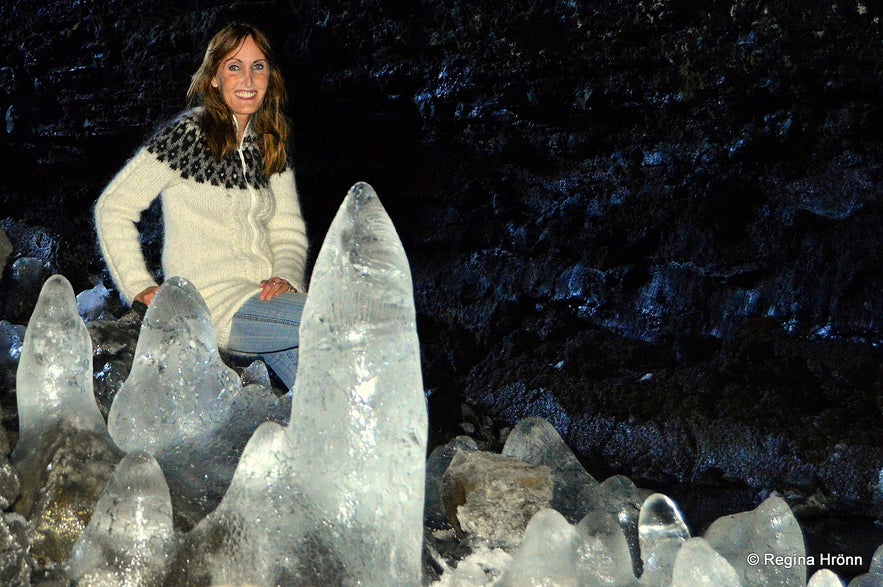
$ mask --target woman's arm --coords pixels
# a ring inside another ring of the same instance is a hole
[[[275,214],[267,224],[269,241],[273,256],[273,276],[283,278],[299,291],[306,291],[305,274],[308,243],[305,224],[301,212],[294,177],[293,169],[289,167],[285,171],[270,176],[270,184],[275,200]]]
[[[100,248],[113,279],[124,299],[130,303],[147,290],[158,285],[148,270],[142,252],[136,223],[140,220],[141,214],[162,191],[176,180],[177,174],[145,149],[141,149],[113,179],[100,196],[95,207],[95,224]]]

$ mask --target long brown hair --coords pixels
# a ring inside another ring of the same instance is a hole
[[[263,174],[267,176],[285,169],[287,156],[286,147],[289,136],[289,124],[283,112],[287,104],[287,94],[284,82],[268,39],[263,33],[252,25],[241,23],[232,23],[220,30],[210,41],[200,67],[193,76],[187,94],[188,107],[203,106],[204,110],[201,123],[210,151],[217,159],[236,151],[236,131],[232,121],[232,113],[218,90],[211,85],[224,58],[239,48],[249,35],[266,57],[269,68],[269,82],[263,103],[249,123],[258,135],[264,158]]]

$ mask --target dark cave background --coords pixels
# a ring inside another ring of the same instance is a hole
[[[443,0],[223,2],[165,0],[17,1],[0,8],[4,62],[0,65],[0,224],[14,247],[0,283],[0,320],[26,325],[37,294],[13,268],[15,259],[42,259],[44,276],[62,272],[79,292],[108,279],[94,241],[90,208],[106,183],[156,126],[184,108],[184,93],[210,36],[231,18],[251,21],[272,36],[288,83],[298,184],[314,254],[348,187],[360,179],[373,185],[395,224],[411,261],[433,441],[442,442],[462,423],[464,402],[502,427],[534,414],[549,419],[594,476],[622,473],[677,500],[698,532],[716,516],[748,509],[773,490],[788,499],[805,528],[810,551],[870,556],[883,539],[883,476],[881,374],[883,330],[883,157],[883,41],[880,4],[868,2],[643,0],[514,2]],[[147,251],[156,251],[156,233],[147,231]]]

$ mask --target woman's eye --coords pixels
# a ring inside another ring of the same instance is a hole
[[[234,72],[239,70],[239,66],[236,64],[232,64],[228,66],[228,71]]]
[[[256,70],[260,71],[265,69],[266,68],[266,64],[262,63],[256,63],[253,65],[253,69]]]

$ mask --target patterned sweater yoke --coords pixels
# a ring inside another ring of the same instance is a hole
[[[183,179],[228,188],[246,189],[249,185],[255,188],[267,188],[268,178],[261,173],[263,158],[252,131],[247,132],[243,140],[242,151],[246,165],[245,173],[237,156],[228,156],[219,160],[209,153],[206,140],[199,125],[199,110],[191,110],[183,114],[176,122],[161,129],[146,145],[147,151],[154,154],[159,161],[166,162],[171,169],[178,171]]]

